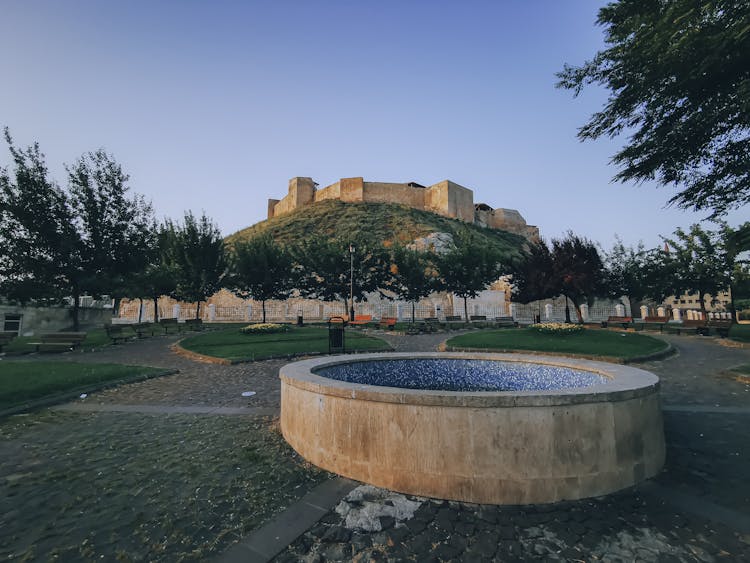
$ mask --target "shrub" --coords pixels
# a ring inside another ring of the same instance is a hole
[[[534,324],[530,326],[531,329],[540,333],[544,334],[559,335],[572,334],[584,331],[584,326],[579,324],[551,323],[540,323],[538,324]]]
[[[291,330],[290,326],[286,324],[268,323],[258,323],[249,325],[240,329],[240,332],[244,334],[267,334],[287,332]]]

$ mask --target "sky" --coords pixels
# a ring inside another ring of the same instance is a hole
[[[610,182],[617,170],[608,161],[625,139],[579,142],[575,132],[606,99],[607,92],[593,87],[579,97],[555,88],[555,74],[566,63],[581,64],[603,46],[603,32],[595,23],[600,0],[475,1],[405,0],[353,1],[130,1],[126,2],[3,0],[0,21],[0,126],[8,126],[18,146],[39,142],[52,174],[61,184],[66,182],[64,163],[73,163],[81,154],[102,147],[113,155],[130,176],[130,189],[151,200],[158,217],[180,218],[185,210],[205,211],[227,235],[267,217],[267,199],[284,197],[290,177],[310,176],[323,187],[343,177],[362,176],[368,181],[435,183],[447,179],[474,190],[474,202],[516,209],[548,239],[563,236],[569,229],[611,248],[616,233],[628,244],[660,245],[660,236],[702,220],[707,214],[665,207],[673,188]],[[726,217],[732,226],[750,219],[747,208]],[[9,152],[0,146],[0,165],[9,165]]]

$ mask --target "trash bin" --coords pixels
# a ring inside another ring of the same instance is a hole
[[[329,354],[334,353],[345,353],[345,328],[346,322],[343,317],[331,317],[328,321],[328,332]]]

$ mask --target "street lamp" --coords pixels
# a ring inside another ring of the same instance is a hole
[[[354,320],[354,308],[353,285],[353,260],[355,249],[351,243],[349,246],[350,260],[350,305],[349,318],[350,322]]]

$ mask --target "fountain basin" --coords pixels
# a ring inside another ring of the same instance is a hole
[[[477,503],[500,504],[546,503],[607,494],[632,485],[658,473],[664,462],[664,434],[658,393],[659,379],[650,372],[627,366],[585,360],[524,354],[439,353],[391,353],[317,358],[288,364],[281,369],[281,427],[285,438],[296,451],[313,464],[346,477],[404,493]],[[505,367],[493,367],[495,361],[530,373],[552,370],[552,380],[559,378],[553,370],[570,370],[586,376],[577,386],[565,381],[566,388],[540,388],[505,391],[464,391],[383,386],[348,381],[367,369],[375,375],[370,382],[383,380],[376,373],[394,370],[388,362],[401,362],[408,373],[410,361],[455,360],[490,363],[490,368],[504,374]]]

